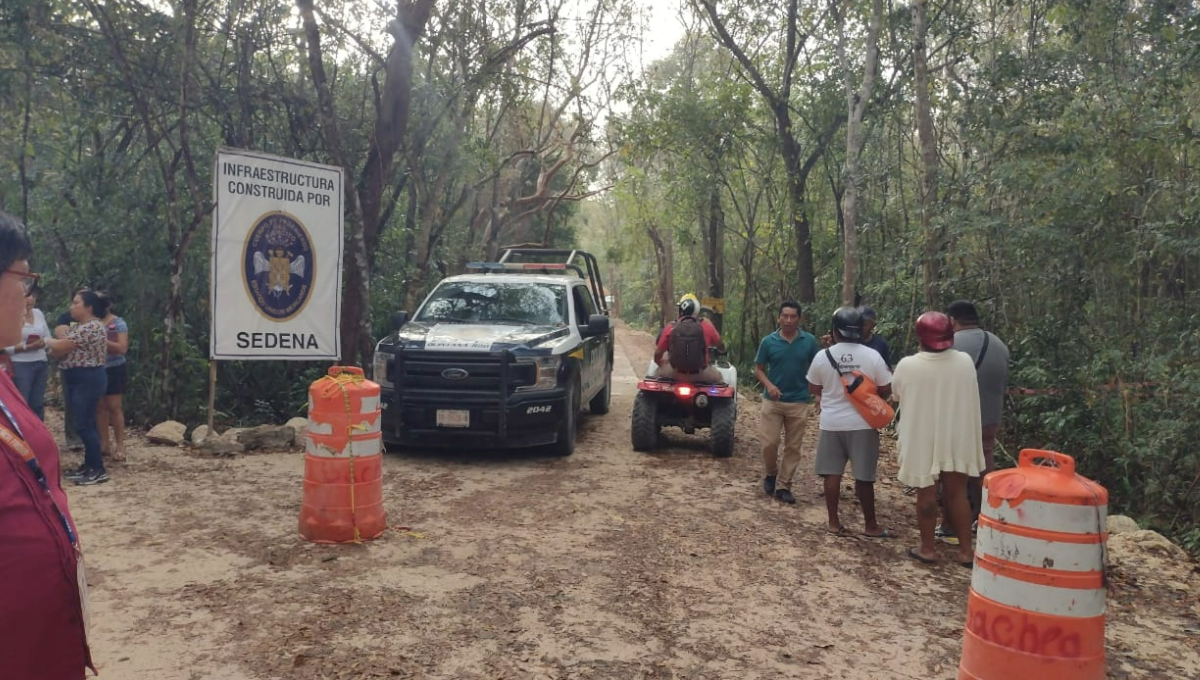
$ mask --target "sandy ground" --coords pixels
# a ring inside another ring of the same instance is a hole
[[[304,457],[297,453],[267,453],[217,460],[134,440],[129,462],[113,466],[111,483],[68,491],[88,554],[93,605],[92,647],[102,677],[118,680],[233,680],[366,678],[557,679],[955,678],[961,647],[969,572],[953,564],[927,568],[905,557],[916,538],[911,502],[894,480],[894,455],[887,456],[878,490],[881,520],[902,535],[896,540],[833,537],[823,532],[824,514],[812,468],[811,430],[793,507],[769,500],[761,491],[756,402],[742,401],[736,456],[721,461],[708,455],[705,435],[674,434],[656,454],[636,454],[629,446],[629,417],[636,381],[652,350],[651,337],[621,328],[611,414],[585,418],[576,455],[564,460],[518,452],[505,454],[408,452],[385,455],[384,480],[390,531],[364,545],[312,545],[297,536]],[[1110,678],[1200,678],[1200,576],[1193,562],[1129,560],[1110,590],[1108,627]],[[842,516],[848,526],[861,529],[861,515],[846,488]]]

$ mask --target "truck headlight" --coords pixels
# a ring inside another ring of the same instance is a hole
[[[393,384],[388,378],[389,370],[394,356],[390,353],[378,351],[374,353],[372,368],[372,380],[384,388],[392,388]]]
[[[561,356],[541,356],[537,357],[524,357],[516,359],[518,363],[536,365],[536,373],[534,385],[517,386],[516,391],[520,392],[553,389],[557,384],[557,375],[561,362]]]

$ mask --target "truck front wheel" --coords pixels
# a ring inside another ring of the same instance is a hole
[[[563,419],[559,425],[556,442],[552,446],[552,452],[559,456],[569,456],[574,452],[581,397],[579,384],[576,379],[572,389],[568,393],[568,397],[565,404],[565,411]]]

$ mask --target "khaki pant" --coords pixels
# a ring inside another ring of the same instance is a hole
[[[762,451],[765,475],[776,477],[776,489],[789,489],[801,457],[801,441],[807,424],[809,412],[809,403],[787,403],[763,399],[761,413],[761,434],[763,446]],[[783,452],[779,453],[781,434],[783,442]]]
[[[711,365],[707,366],[698,372],[685,374],[678,372],[669,362],[669,354],[664,354],[663,362],[658,367],[655,377],[673,379],[678,378],[683,380],[710,383],[724,383],[723,377],[716,367]]]

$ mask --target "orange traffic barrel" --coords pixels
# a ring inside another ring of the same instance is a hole
[[[362,368],[335,366],[310,386],[305,464],[304,492],[299,524],[301,536],[310,541],[326,543],[357,542],[378,537],[387,528],[382,496],[382,453],[380,397],[380,386],[364,378]]]
[[[1105,676],[1104,636],[1106,603],[1105,564],[1106,520],[1108,493],[1101,485],[1076,474],[1072,457],[1052,451],[1025,449],[1020,452],[1018,467],[990,473],[985,479],[963,648],[958,678],[962,680],[998,680],[1052,678],[1059,680],[1103,680]]]

